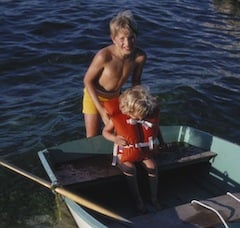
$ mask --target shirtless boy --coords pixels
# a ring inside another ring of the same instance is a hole
[[[106,124],[109,120],[106,110],[102,107],[102,102],[118,96],[120,95],[121,88],[131,75],[132,85],[140,84],[142,71],[146,60],[146,55],[144,51],[137,47],[135,47],[137,32],[137,25],[130,11],[123,11],[111,20],[110,25],[110,33],[113,44],[110,45],[98,51],[88,69],[84,78],[84,84],[83,109],[86,131],[86,137],[91,137],[100,134],[101,120]]]

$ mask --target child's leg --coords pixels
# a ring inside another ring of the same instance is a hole
[[[155,163],[152,159],[148,159],[143,161],[144,166],[148,174],[149,183],[150,187],[151,200],[154,207],[158,210],[161,208],[159,203],[158,200],[158,171],[157,167]]]
[[[118,162],[118,166],[124,174],[131,192],[136,202],[136,206],[138,211],[142,213],[145,213],[146,211],[145,206],[143,202],[142,198],[140,194],[139,187],[137,181],[136,168],[134,164],[129,162],[121,163],[119,160]]]

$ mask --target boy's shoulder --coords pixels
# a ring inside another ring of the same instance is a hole
[[[112,54],[111,45],[108,46],[101,49],[97,52],[95,57],[98,58],[100,58],[106,60],[110,58],[111,58]]]
[[[112,45],[107,46],[105,47],[100,49],[97,53],[97,55],[106,55],[111,53],[112,52],[111,48],[112,50]]]

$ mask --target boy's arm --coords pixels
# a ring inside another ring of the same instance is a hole
[[[138,53],[136,59],[136,66],[133,72],[132,79],[132,86],[138,85],[141,84],[141,77],[143,69],[144,66],[146,61],[147,57],[144,51],[143,51],[139,49],[138,48]]]
[[[101,116],[104,123],[106,124],[109,119],[108,118],[106,111],[101,104],[98,98],[95,86],[95,81],[99,79],[98,78],[104,67],[105,62],[104,58],[101,54],[101,52],[100,52],[96,54],[86,73],[84,77],[84,85],[88,91],[88,92],[92,99],[98,111]]]

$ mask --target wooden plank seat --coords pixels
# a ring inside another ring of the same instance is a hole
[[[58,165],[57,164],[55,172],[60,183],[64,185],[89,181],[96,180],[103,178],[113,177],[115,176],[122,175],[122,173],[118,168],[111,165],[112,159],[112,154],[99,154],[97,155],[90,155],[83,157],[80,159]],[[198,162],[205,162],[217,155],[213,152],[201,150],[201,148],[197,148],[189,145],[176,143],[170,145],[166,148],[159,152],[155,157],[159,170],[172,169],[177,167],[184,166]]]
[[[159,170],[171,169],[196,163],[205,162],[206,162],[213,158],[218,154],[215,153],[210,151],[206,151],[201,148],[197,147],[184,143],[173,143],[171,144],[167,144],[167,147],[161,149],[160,151],[155,157]]]
[[[154,213],[143,215],[138,216],[130,220],[134,223],[134,227],[142,228],[143,227],[147,227],[150,223],[152,227],[158,227],[160,223],[162,227],[182,227],[180,228],[189,227],[213,227],[219,224],[223,224],[221,220],[217,215],[217,214],[207,209],[197,205],[190,203],[185,204],[167,209]],[[240,202],[226,194],[212,198],[200,201],[201,202],[213,208],[218,211],[218,212],[227,224],[237,221],[240,222]],[[240,199],[240,193],[234,193],[233,195]],[[119,227],[119,225],[112,225],[111,227]]]

